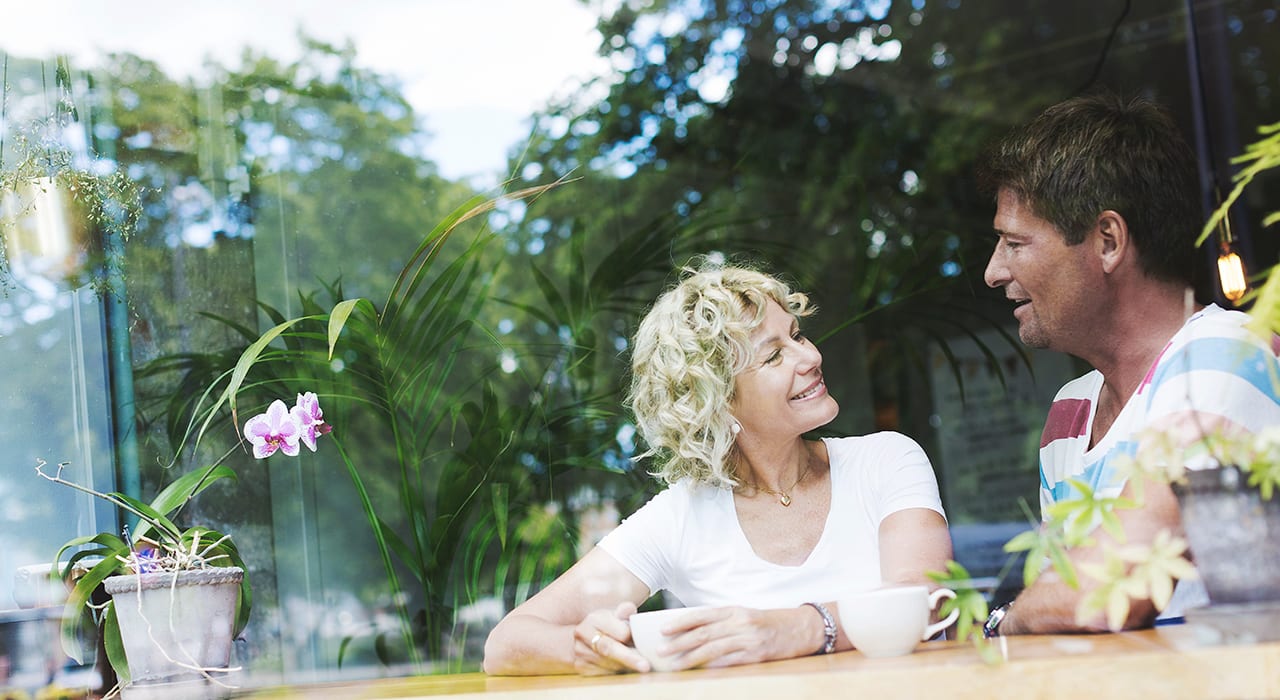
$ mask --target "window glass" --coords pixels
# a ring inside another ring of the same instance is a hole
[[[758,261],[794,280],[821,308],[806,330],[824,352],[826,381],[842,407],[830,435],[900,429],[923,443],[938,472],[960,559],[987,587],[1016,587],[999,546],[1038,515],[1036,457],[1041,421],[1056,388],[1087,368],[1062,355],[1022,352],[1007,305],[983,283],[994,206],[974,189],[973,164],[984,145],[1050,103],[1092,88],[1152,96],[1169,106],[1203,159],[1206,213],[1232,173],[1228,162],[1277,111],[1276,9],[1266,2],[1150,3],[831,2],[525,3],[511,0],[466,14],[452,3],[331,4],[301,16],[231,1],[194,11],[175,29],[173,11],[23,8],[6,8],[6,25],[25,28],[1,46],[5,69],[0,170],[11,171],[29,154],[63,153],[65,168],[102,177],[122,176],[138,188],[129,238],[95,233],[93,253],[72,278],[35,258],[13,215],[4,220],[0,450],[10,464],[0,475],[0,610],[18,608],[12,578],[21,566],[47,561],[68,537],[119,528],[115,513],[33,474],[35,462],[68,463],[64,478],[151,497],[177,474],[222,460],[239,476],[204,493],[182,516],[234,535],[255,586],[254,615],[234,651],[249,684],[477,668],[487,626],[560,572],[659,487],[632,458],[644,447],[622,404],[631,334],[651,298],[694,256]],[[315,390],[334,431],[297,456],[255,460],[240,436],[247,417]],[[233,416],[225,410],[194,440],[238,357],[260,333],[304,315],[247,376]],[[1276,186],[1272,177],[1251,193],[1232,221],[1252,270],[1276,260],[1276,243],[1259,225]],[[331,356],[324,313],[359,298]],[[103,214],[111,224],[129,218],[126,205]]]

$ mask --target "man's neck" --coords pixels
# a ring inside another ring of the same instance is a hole
[[[1098,335],[1108,341],[1081,356],[1103,375],[1104,384],[1100,392],[1093,433],[1095,441],[1103,436],[1113,420],[1142,382],[1169,341],[1182,327],[1190,316],[1201,308],[1190,294],[1164,285],[1145,290],[1127,298],[1142,299],[1142,303],[1121,304],[1110,320],[1107,332]]]

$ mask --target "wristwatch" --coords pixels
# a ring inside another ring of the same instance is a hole
[[[812,607],[821,615],[823,622],[824,642],[822,647],[817,650],[815,654],[831,654],[835,649],[837,637],[837,627],[833,616],[823,604],[809,602],[804,604]]]
[[[1007,615],[1009,610],[1013,604],[1013,600],[992,609],[983,627],[983,634],[985,638],[991,638],[999,636],[999,627]]]

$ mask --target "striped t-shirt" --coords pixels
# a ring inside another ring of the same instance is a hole
[[[1110,428],[1093,448],[1089,448],[1094,412],[1104,377],[1096,370],[1066,384],[1056,395],[1047,417],[1040,444],[1041,502],[1043,515],[1053,503],[1078,495],[1066,480],[1071,477],[1086,483],[1100,496],[1116,496],[1124,489],[1124,478],[1116,472],[1117,458],[1137,452],[1135,436],[1150,424],[1172,415],[1192,411],[1224,417],[1253,432],[1280,422],[1280,368],[1275,347],[1243,328],[1249,317],[1242,312],[1224,310],[1212,304],[1192,316],[1170,340]]]

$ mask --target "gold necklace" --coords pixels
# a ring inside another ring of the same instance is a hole
[[[792,504],[792,499],[789,492],[794,490],[803,480],[809,472],[812,463],[812,459],[807,459],[804,468],[790,488],[783,490],[775,490],[763,487],[753,483],[746,486],[758,492],[763,492],[776,496],[783,507],[788,507]]]

